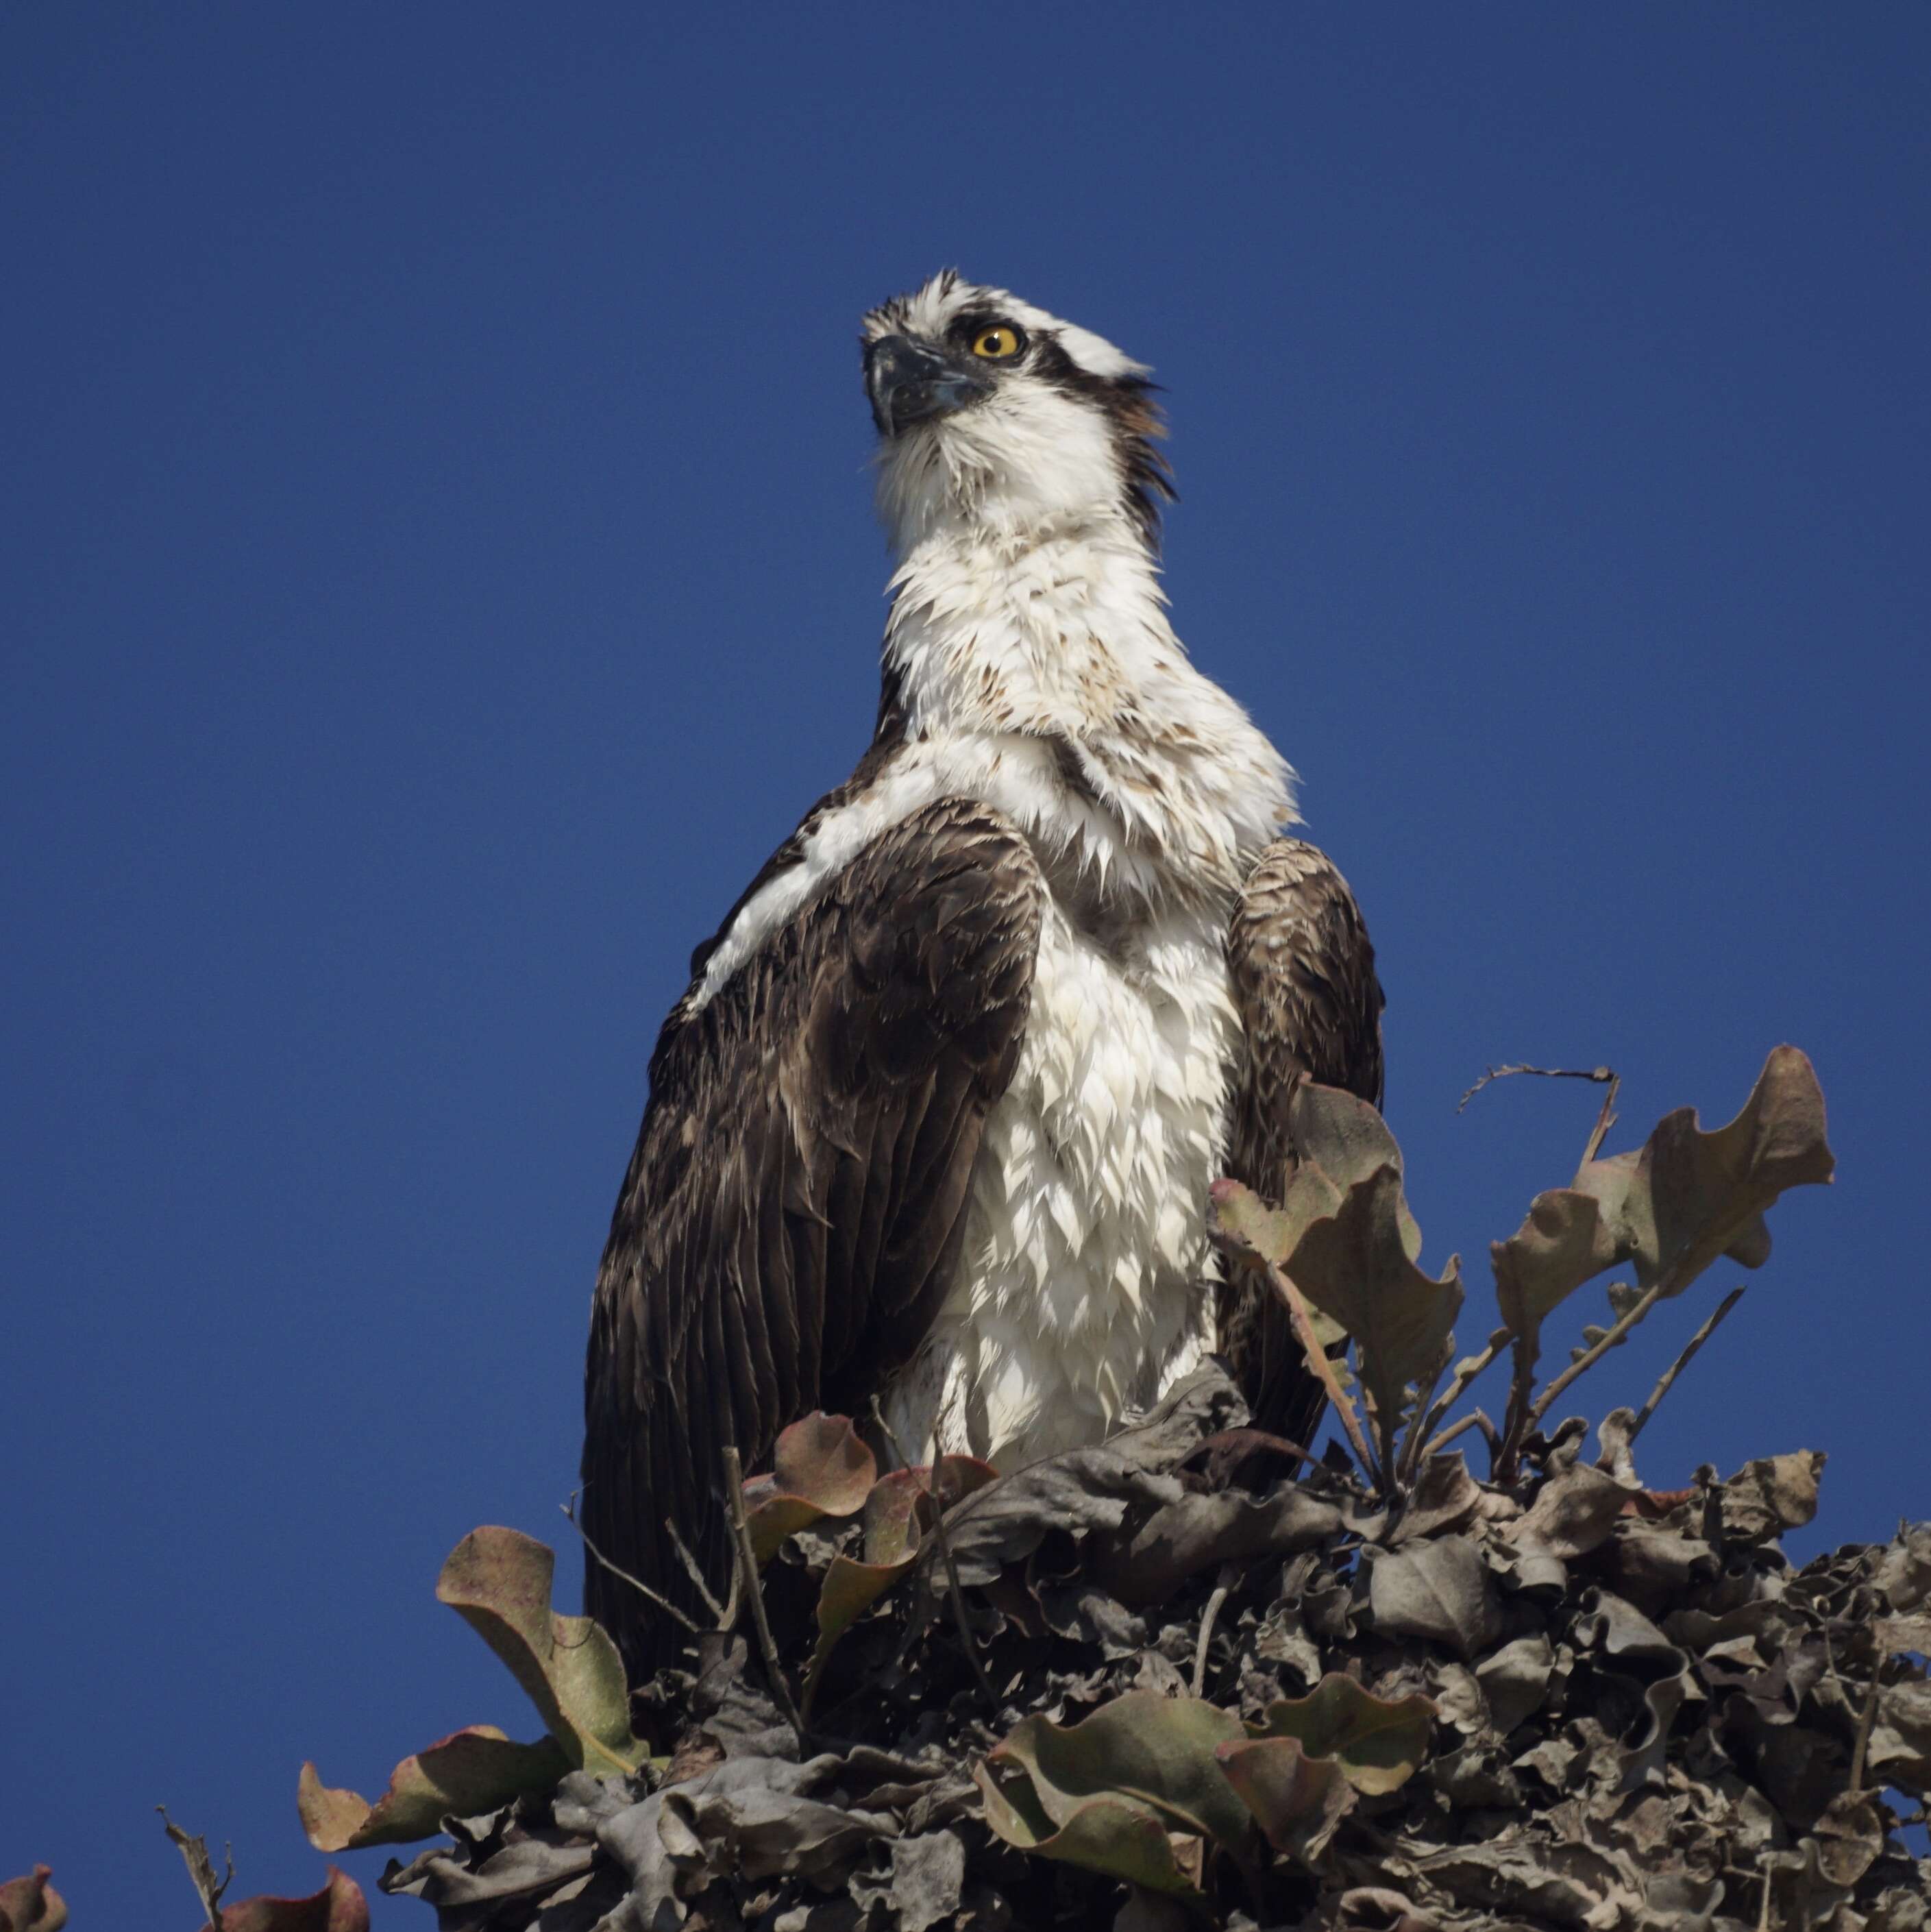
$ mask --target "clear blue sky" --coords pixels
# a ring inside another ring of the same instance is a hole
[[[870,728],[886,558],[870,513],[854,325],[864,306],[949,262],[1093,327],[1158,366],[1174,426],[1169,580],[1180,634],[1299,766],[1310,826],[1354,881],[1384,962],[1390,1097],[1431,1258],[1468,1258],[1471,1346],[1492,1320],[1484,1246],[1573,1162],[1594,1095],[1517,1082],[1454,1110],[1486,1061],[1611,1062],[1624,1074],[1624,1143],[1679,1102],[1727,1118],[1776,1041],[1810,1050],[1829,1094],[1842,1180],[1785,1204],[1772,1262],[1644,1441],[1651,1481],[1803,1445],[1831,1452],[1815,1549],[1924,1514],[1925,998],[1931,10],[1912,5],[842,8],[64,4],[0,17],[0,726],[6,1540],[0,1875],[48,1859],[83,1924],[190,1922],[193,1906],[151,1807],[235,1845],[242,1892],[317,1885],[292,1804],[299,1761],[373,1794],[399,1756],[469,1720],[535,1729],[509,1679],[430,1590],[446,1550],[478,1522],[510,1522],[569,1547],[582,1342],[594,1264],[642,1102],[646,1055],[689,952],[804,805],[848,770]],[[1634,1400],[1737,1270],[1723,1267],[1580,1392]],[[376,1900],[378,1926],[427,1924],[422,1907]]]

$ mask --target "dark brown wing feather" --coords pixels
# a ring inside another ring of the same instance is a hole
[[[662,1526],[668,1516],[722,1592],[730,1567],[719,1490],[721,1449],[734,1444],[749,1472],[761,1466],[781,1426],[816,1408],[859,1414],[889,1374],[910,1359],[934,1321],[957,1261],[970,1177],[985,1114],[1011,1080],[1028,1009],[1042,896],[1038,869],[1023,838],[990,807],[946,800],[880,836],[697,1011],[687,998],[667,1021],[652,1060],[650,1098],[615,1214],[596,1288],[586,1370],[583,1510],[586,1533],[610,1562],[687,1606],[695,1595]],[[634,1590],[586,1556],[586,1607],[616,1636],[634,1682],[674,1652],[679,1634]]]
[[[1383,1094],[1382,994],[1366,927],[1346,881],[1322,852],[1302,841],[1282,839],[1267,848],[1250,875],[1229,932],[1229,964],[1234,999],[1243,1019],[1247,1050],[1231,1129],[1229,1172],[1272,1201],[1279,1199],[1295,1156],[1287,1125],[1287,1101],[1300,1077],[1346,1089],[1379,1107]],[[1220,1296],[1221,1348],[1243,1386],[1258,1426],[1305,1444],[1318,1422],[1325,1400],[1317,1379],[1306,1370],[1285,1310],[1252,1273],[1236,1270]]]

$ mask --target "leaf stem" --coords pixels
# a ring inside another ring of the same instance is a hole
[[[1321,1382],[1342,1420],[1349,1442],[1365,1477],[1378,1490],[1385,1492],[1390,1486],[1381,1473],[1364,1434],[1357,1412],[1336,1376],[1332,1363],[1315,1336],[1309,1309],[1301,1292],[1277,1263],[1265,1263],[1270,1280],[1287,1303],[1295,1332],[1311,1370]]]
[[[1513,1334],[1505,1324],[1493,1330],[1483,1352],[1468,1361],[1457,1373],[1439,1400],[1434,1403],[1414,1432],[1404,1472],[1411,1478],[1422,1461],[1440,1451],[1449,1439],[1471,1425],[1467,1419],[1459,1424],[1447,1434],[1429,1438],[1429,1432],[1438,1427],[1444,1415],[1473,1383],[1492,1365]]]
[[[945,1503],[934,1485],[934,1479],[942,1479],[943,1457],[935,1442],[934,1447],[937,1460],[931,1466],[931,1474],[921,1485],[933,1508],[934,1536],[947,1576],[949,1598],[961,1644],[979,1689],[993,1714],[997,1715],[1000,1703],[984,1667],[966,1612],[963,1592],[945,1523]],[[903,1448],[884,1415],[879,1399],[874,1394],[871,1400],[872,1415],[902,1467],[911,1468]]]
[[[748,1598],[759,1643],[773,1695],[782,1714],[802,1741],[805,1735],[804,1724],[779,1662],[758,1580],[754,1547],[743,1498],[743,1480],[740,1454],[734,1445],[726,1445],[722,1452],[727,1505],[735,1538],[742,1598]]]
[[[1732,1290],[1691,1339],[1673,1364],[1664,1372],[1634,1420],[1627,1440],[1633,1444],[1683,1368],[1686,1366],[1743,1296],[1747,1284],[1740,1284]]]
[[[568,1502],[558,1507],[572,1526],[592,1558],[606,1571],[634,1589],[650,1602],[665,1612],[692,1635],[701,1634],[701,1628],[688,1613],[655,1590],[610,1561],[589,1535],[575,1514],[574,1505],[580,1490],[573,1491]]]

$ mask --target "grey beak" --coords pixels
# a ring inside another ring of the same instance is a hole
[[[987,394],[992,386],[991,381],[968,364],[907,337],[892,334],[868,345],[865,361],[865,380],[874,421],[882,437],[894,437],[910,425],[949,414]]]

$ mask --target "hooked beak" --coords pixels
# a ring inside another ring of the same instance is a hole
[[[892,334],[868,345],[865,357],[865,380],[874,421],[882,436],[892,439],[913,424],[951,413],[988,394],[991,382],[967,364],[904,336]]]

